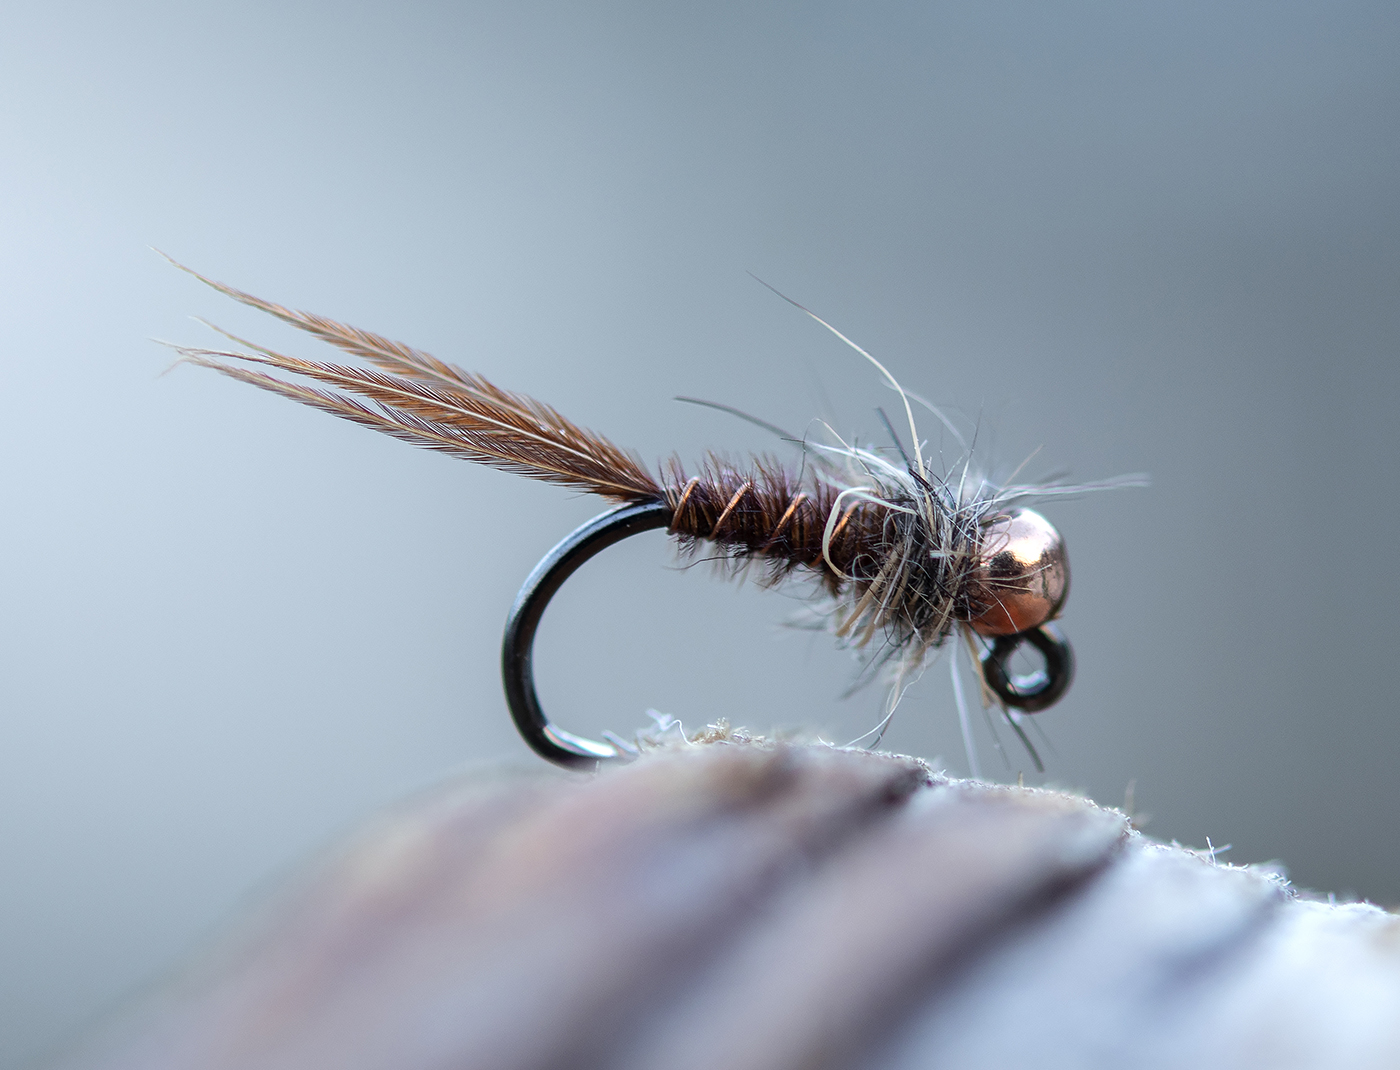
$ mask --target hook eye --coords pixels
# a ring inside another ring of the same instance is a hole
[[[1015,634],[998,637],[981,659],[982,672],[987,685],[1004,704],[1027,713],[1034,713],[1045,709],[1057,702],[1069,688],[1074,674],[1074,660],[1071,646],[1058,627],[1050,622],[1036,628]],[[1028,642],[1044,656],[1045,668],[1023,677],[1013,676],[1008,667],[1010,659],[1021,645]]]
[[[601,761],[622,757],[616,746],[569,733],[551,724],[540,706],[533,679],[532,652],[536,631],[548,602],[570,576],[595,554],[631,535],[670,525],[673,515],[672,507],[665,500],[623,506],[593,518],[564,539],[536,566],[521,589],[510,612],[503,637],[502,662],[503,682],[508,708],[521,735],[535,752],[558,765],[591,770]]]

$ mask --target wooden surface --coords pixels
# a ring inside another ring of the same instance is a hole
[[[1119,813],[1058,793],[942,780],[913,760],[817,747],[716,742],[665,750],[599,776],[505,775],[452,784],[379,820],[140,1009],[90,1041],[67,1065],[94,1068],[316,1068],[405,1070],[592,1067],[753,1070],[818,1067],[1400,1067],[1400,919],[1371,907],[1299,900],[1276,878],[1142,839]]]

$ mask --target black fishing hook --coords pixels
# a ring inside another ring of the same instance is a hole
[[[505,698],[515,725],[528,745],[541,757],[568,768],[593,769],[600,763],[625,757],[618,746],[576,735],[552,725],[540,705],[533,678],[533,641],[548,602],[574,572],[597,553],[634,534],[670,526],[675,510],[665,501],[621,506],[587,522],[558,543],[537,565],[523,585],[510,611],[503,638],[502,667]],[[998,637],[980,661],[988,687],[1006,705],[1032,714],[1055,703],[1069,687],[1075,666],[1070,644],[1052,623],[1020,633]],[[1046,667],[1028,677],[1012,677],[1006,665],[1022,643],[1027,641],[1042,653]]]

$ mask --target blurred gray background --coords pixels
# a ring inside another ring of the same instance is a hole
[[[816,416],[871,438],[891,397],[858,357],[748,276],[751,271],[826,316],[916,389],[980,425],[979,458],[1002,473],[1042,445],[1027,474],[1066,470],[1083,481],[1146,470],[1154,484],[1053,505],[1076,570],[1065,624],[1079,655],[1078,683],[1040,722],[1055,744],[1045,779],[1120,805],[1130,782],[1155,836],[1223,846],[1237,862],[1283,859],[1300,885],[1400,901],[1394,787],[1400,735],[1394,692],[1396,402],[1400,402],[1400,9],[1392,3],[1212,3],[513,4],[73,5],[8,10],[0,48],[0,457],[0,858],[0,1063],[26,1066],[119,1007],[312,853],[381,807],[477,762],[533,762],[509,724],[497,680],[499,629],[519,583],[550,546],[601,503],[410,448],[197,369],[177,368],[152,338],[200,344],[213,338],[192,314],[308,357],[329,351],[202,288],[147,247],[258,294],[389,334],[546,400],[648,458],[781,447],[747,424],[670,399],[695,394],[798,428]],[[545,705],[575,730],[634,729],[652,706],[685,720],[810,727],[842,742],[878,720],[880,688],[841,698],[854,666],[827,641],[781,627],[803,599],[680,569],[658,533],[611,550],[568,585],[547,616],[537,656]],[[886,744],[966,770],[943,661],[908,694]],[[986,771],[1011,781],[1030,764],[1013,749],[1004,765],[979,727]]]

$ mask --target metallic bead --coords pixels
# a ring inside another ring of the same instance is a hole
[[[1029,509],[1015,509],[997,516],[985,529],[981,562],[973,578],[981,597],[990,607],[970,622],[972,629],[984,636],[1019,635],[1058,616],[1068,593],[1069,569],[1063,538],[1041,514]]]

